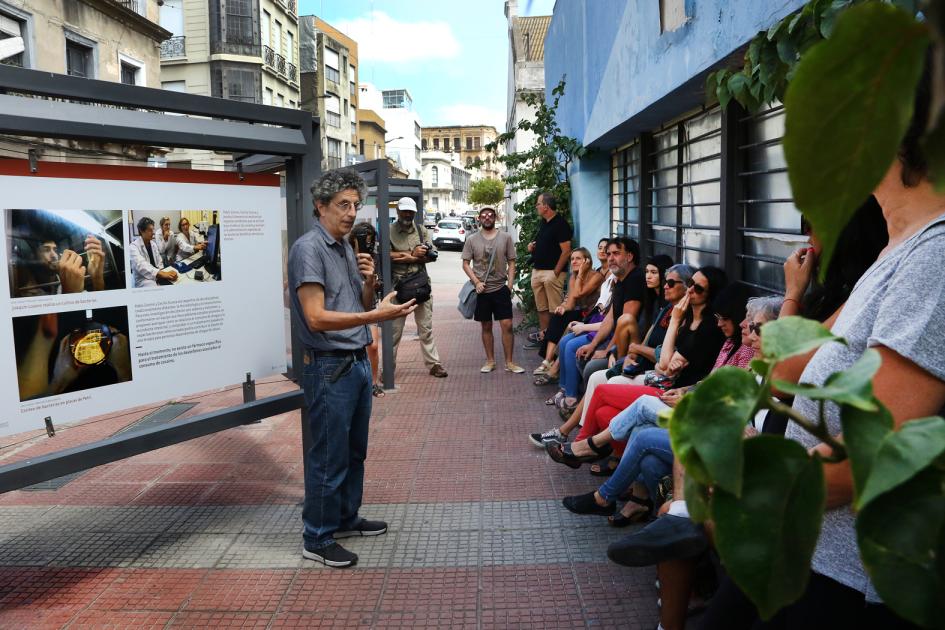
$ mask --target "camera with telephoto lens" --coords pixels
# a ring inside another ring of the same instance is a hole
[[[439,254],[434,248],[431,242],[423,242],[421,245],[427,249],[426,257],[429,262],[436,262]]]

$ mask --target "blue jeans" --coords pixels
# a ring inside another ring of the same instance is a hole
[[[659,411],[670,408],[656,396],[646,395],[638,398],[628,407],[616,415],[611,421],[609,427],[613,439],[621,441],[627,441],[634,431],[657,425]]]
[[[567,397],[578,398],[581,384],[581,371],[577,363],[576,352],[578,348],[590,342],[590,337],[586,334],[574,335],[569,333],[560,340],[558,349],[559,359],[559,383]]]
[[[305,497],[302,515],[304,540],[307,548],[315,549],[331,545],[335,531],[353,529],[361,520],[358,515],[363,493],[364,467],[368,444],[368,428],[372,405],[372,386],[371,367],[367,358],[316,356],[303,369],[303,386],[306,404],[305,415],[312,436],[312,446],[305,454]]]
[[[672,473],[673,457],[668,430],[654,427],[639,430],[635,432],[626,449],[615,472],[599,489],[600,495],[609,502],[615,501],[629,487],[631,483],[641,477],[653,501],[658,495],[658,485],[660,478]]]

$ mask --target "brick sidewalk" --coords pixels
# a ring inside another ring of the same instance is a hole
[[[557,418],[542,402],[549,389],[532,387],[530,375],[479,374],[483,356],[476,324],[462,320],[454,308],[458,285],[438,285],[434,331],[449,379],[432,379],[423,367],[410,322],[400,351],[398,390],[377,401],[372,419],[363,515],[388,520],[392,531],[378,538],[344,541],[361,559],[352,570],[330,570],[301,558],[300,502],[303,492],[298,411],[89,470],[58,490],[18,491],[0,495],[0,628],[183,627],[469,627],[591,627],[650,628],[656,626],[654,571],[624,569],[606,561],[605,547],[628,531],[609,528],[602,517],[573,516],[560,505],[561,496],[591,490],[598,479],[553,463],[525,440],[528,432],[547,429]],[[151,410],[143,409],[60,432],[53,440],[41,436],[0,453],[0,464],[108,436]],[[199,403],[188,416],[240,402],[239,387],[191,399]],[[295,386],[271,378],[256,389],[260,398]],[[524,356],[518,341],[515,357],[530,370],[539,362],[533,351]],[[6,444],[31,436],[4,438]]]

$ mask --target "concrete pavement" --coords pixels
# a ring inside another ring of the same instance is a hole
[[[436,339],[449,378],[430,378],[420,359],[418,342],[405,335],[399,355],[398,391],[376,401],[372,422],[363,515],[389,521],[392,530],[385,536],[344,541],[361,559],[352,570],[331,570],[301,558],[300,501],[303,492],[298,411],[86,471],[58,489],[22,490],[0,495],[0,628],[236,627],[468,627],[598,627],[649,628],[656,625],[654,571],[624,569],[606,561],[606,545],[628,531],[609,528],[602,517],[577,517],[560,506],[561,496],[594,489],[596,478],[555,464],[527,442],[525,434],[553,426],[557,415],[541,403],[549,389],[533,387],[529,374],[478,373],[483,357],[477,324],[462,320],[454,306],[463,277],[457,253],[444,252],[434,269]],[[4,438],[0,464],[109,436],[154,409],[143,408],[62,431],[55,437],[21,435]],[[187,399],[195,405],[184,417],[240,402],[240,386]],[[258,398],[295,387],[275,376],[258,385]],[[524,354],[518,339],[515,359],[531,369],[539,362],[535,353]]]

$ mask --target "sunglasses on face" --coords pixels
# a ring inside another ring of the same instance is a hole
[[[671,289],[678,285],[684,285],[685,283],[680,280],[676,280],[667,278],[664,282],[665,286]]]
[[[702,286],[697,284],[692,280],[685,284],[687,287],[692,289],[697,295],[701,295],[706,292],[706,288]]]
[[[761,329],[764,323],[751,323],[746,327],[750,332],[760,336],[761,333]]]

